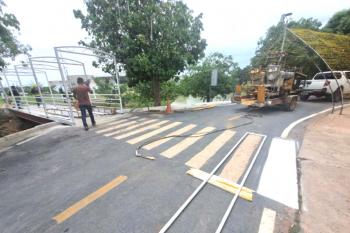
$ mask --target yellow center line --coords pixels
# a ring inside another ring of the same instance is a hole
[[[232,181],[237,182],[238,180],[244,172],[245,171],[248,164],[251,156],[254,152],[258,146],[262,138],[261,136],[251,134],[246,137],[242,143],[237,149],[232,156],[230,160],[223,169],[220,175],[222,177]]]
[[[168,158],[172,158],[174,157],[189,147],[196,142],[201,139],[204,135],[200,136],[194,137],[189,137],[183,140],[182,141],[163,152],[160,154]],[[195,135],[199,135],[213,131],[216,128],[212,127],[206,127],[196,132]]]
[[[165,131],[177,126],[183,123],[181,122],[174,122],[170,124],[162,127],[160,128],[145,134],[135,138],[128,140],[127,143],[131,144],[135,144],[140,142],[144,140],[154,136]]]
[[[197,126],[193,124],[190,124],[186,126],[167,135],[164,137],[169,137],[154,142],[147,145],[142,148],[149,150],[150,150],[161,145],[162,144],[174,138],[168,136],[180,135],[186,132],[187,132]]]
[[[226,130],[218,136],[201,151],[194,156],[188,161],[187,160],[186,165],[195,168],[199,169],[201,167],[213,156],[214,156],[217,151],[230,139],[234,136],[235,132],[230,130]]]
[[[65,210],[54,217],[53,216],[53,220],[54,220],[59,224],[63,222],[69,218],[88,205],[108,192],[126,180],[127,180],[127,176],[119,176],[94,192],[90,194],[81,200],[77,202]]]

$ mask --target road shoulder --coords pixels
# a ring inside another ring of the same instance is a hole
[[[300,197],[301,210],[300,221],[301,227],[304,232],[347,232],[348,224],[350,217],[349,212],[350,202],[350,195],[348,188],[350,185],[350,159],[349,155],[350,147],[349,140],[350,142],[350,108],[345,108],[342,116],[337,113],[332,114],[322,115],[314,119],[307,124],[300,151],[298,156]]]

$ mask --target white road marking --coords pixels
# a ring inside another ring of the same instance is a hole
[[[189,137],[181,141],[175,145],[165,151],[164,151],[160,154],[166,157],[169,158],[170,158],[174,157],[189,147],[196,142],[201,139],[204,135],[203,136],[193,137]],[[195,135],[199,135],[213,131],[216,128],[212,127],[206,127],[195,133]]]
[[[163,126],[160,128],[145,134],[135,138],[128,140],[127,143],[131,144],[135,144],[144,140],[152,137],[158,134],[170,129],[179,125],[183,123],[181,122],[174,122],[168,125],[164,126]]]
[[[273,233],[274,231],[275,220],[276,216],[276,212],[273,210],[266,208],[264,208],[260,223],[259,229],[258,233]]]
[[[271,144],[266,162],[263,170],[261,176],[257,192],[262,195],[269,198],[274,200],[294,209],[298,209],[298,192],[297,179],[296,156],[296,145],[294,140],[290,140],[279,138],[273,138]]]
[[[125,122],[116,124],[115,126],[110,127],[100,130],[96,131],[96,133],[104,133],[109,131],[118,129],[124,127],[132,125],[143,122],[141,121],[127,121]]]
[[[332,110],[332,108],[327,108],[329,109],[326,109],[317,113],[312,114],[308,116],[304,117],[293,122],[285,128],[281,135],[281,138],[287,138],[291,130],[297,125],[304,121],[319,115],[327,112]],[[349,106],[350,106],[350,104],[344,104],[344,107]],[[335,109],[337,109],[341,107],[342,106],[336,106]]]
[[[197,126],[193,124],[190,124],[186,126],[180,129],[170,133],[164,137],[169,137],[154,142],[144,146],[143,149],[151,150],[152,149],[159,146],[160,145],[174,138],[169,136],[180,135],[189,131],[195,127]]]
[[[130,132],[123,134],[120,135],[113,138],[120,140],[119,139],[127,138],[126,137],[132,136],[139,133],[144,132],[144,131],[158,128],[162,125],[168,122],[169,122],[169,120],[165,120],[154,124],[149,125],[140,129],[134,130]]]
[[[108,137],[114,135],[124,133],[131,130],[139,127],[144,126],[146,125],[157,121],[156,119],[152,119],[154,120],[150,120],[146,121],[133,124],[131,124],[133,125],[126,128],[118,129],[118,130],[102,135]]]
[[[211,142],[201,151],[191,158],[190,160],[186,162],[186,165],[195,168],[199,169],[200,168],[213,156],[214,156],[217,151],[230,139],[234,136],[235,132],[230,130],[226,130],[222,133]]]

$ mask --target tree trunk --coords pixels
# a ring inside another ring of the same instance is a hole
[[[160,88],[160,82],[158,77],[154,77],[156,78],[153,78],[152,83],[153,90],[154,104],[155,106],[159,106],[161,105]]]

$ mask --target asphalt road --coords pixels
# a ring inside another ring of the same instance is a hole
[[[0,153],[0,233],[25,232],[41,233],[46,232],[131,232],[158,232],[202,181],[185,174],[190,168],[184,164],[201,151],[220,135],[223,131],[204,136],[173,158],[168,158],[162,155],[168,148],[174,148],[186,138],[174,138],[151,150],[142,150],[143,154],[155,156],[156,160],[152,161],[135,157],[135,148],[141,143],[129,144],[128,140],[145,134],[158,128],[153,128],[119,140],[103,134],[113,132],[106,129],[119,124],[103,124],[87,132],[77,127],[64,127]],[[238,105],[220,106],[206,110],[173,114],[169,115],[144,113],[126,114],[120,117],[125,118],[124,124],[133,121],[132,116],[142,122],[154,119],[158,122],[164,120],[182,123],[152,137],[163,136],[192,123],[196,126],[187,133],[193,133],[204,127],[212,127],[216,130],[233,127],[234,136],[220,146],[215,155],[208,159],[200,169],[209,173],[246,131],[267,135],[267,140],[244,186],[256,191],[272,137],[279,137],[284,128],[297,119],[330,107],[330,103],[316,100],[300,103],[292,114],[279,108],[251,109]],[[208,184],[172,226],[168,231],[181,233],[194,232],[214,232],[234,195]],[[258,232],[262,214],[265,207],[277,212],[275,227],[275,232],[286,232],[294,220],[294,211],[281,204],[255,193],[252,203],[239,198],[222,232]],[[104,186],[111,181],[121,177],[125,179],[111,188]],[[252,123],[241,127],[237,126],[248,122]],[[148,127],[144,125],[129,131]]]

